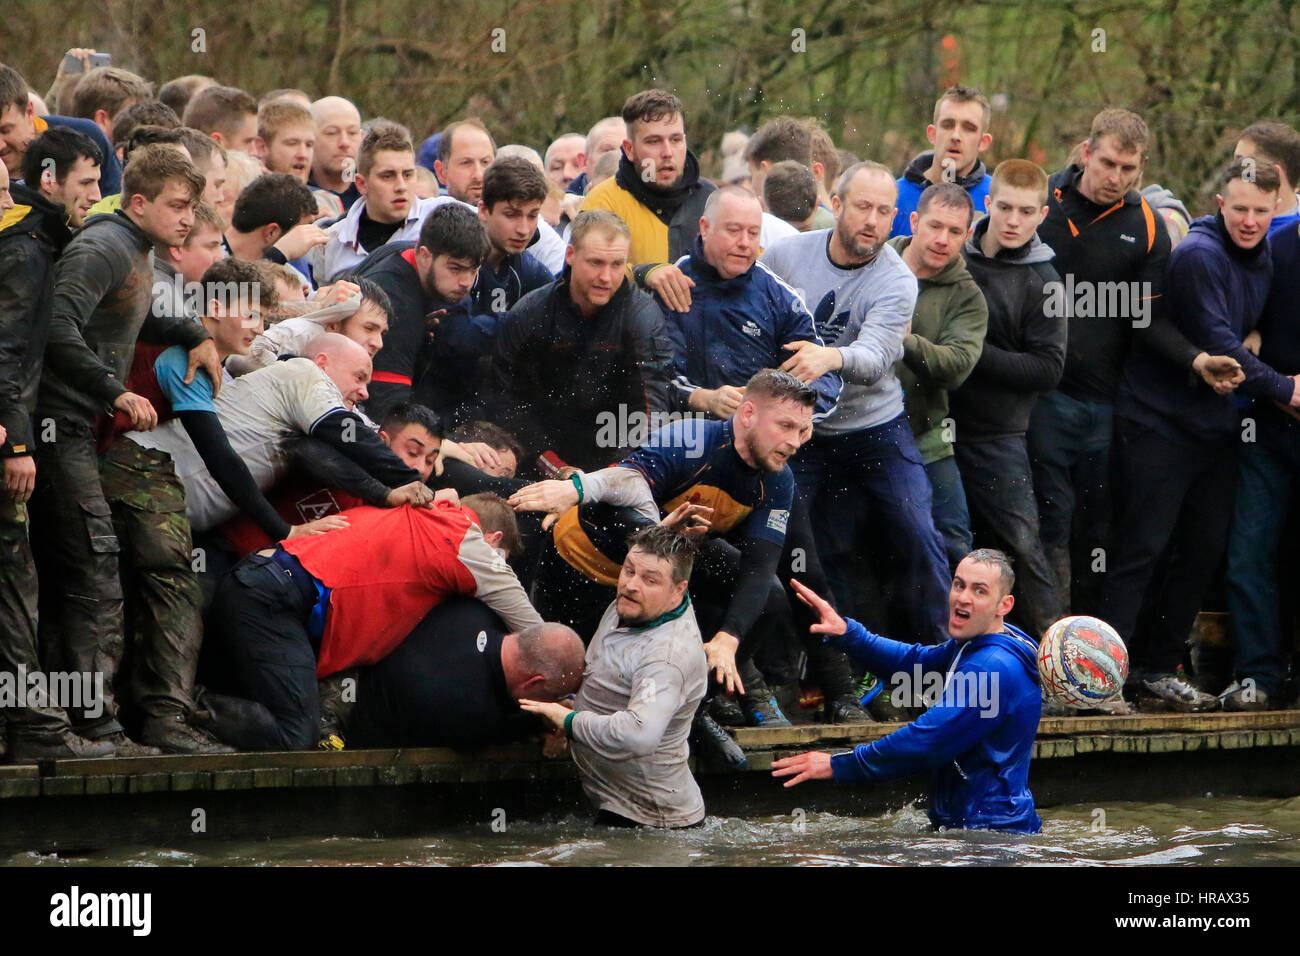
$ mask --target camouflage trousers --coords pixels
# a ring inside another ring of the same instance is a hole
[[[37,653],[38,581],[30,544],[27,510],[24,504],[15,502],[0,489],[0,677],[10,681],[15,703],[0,707],[0,716],[8,720],[10,736],[39,737],[59,734],[69,729],[67,714],[59,707],[45,706],[46,700],[35,700],[26,690],[33,685],[29,678],[42,672]],[[26,706],[17,706],[17,688],[19,683],[26,685],[22,697]],[[0,728],[0,743],[5,732]]]
[[[32,541],[42,582],[40,630],[41,657],[47,668],[82,674],[102,674],[102,696],[93,707],[68,708],[75,731],[84,737],[98,738],[121,730],[112,686],[123,651],[123,602],[118,570],[118,544],[109,506],[102,493],[94,435],[87,424],[55,418],[49,433],[36,443],[37,487],[32,502]]]
[[[119,562],[126,603],[126,629],[130,637],[130,697],[146,719],[189,715],[202,636],[200,583],[194,570],[191,531],[186,512],[185,491],[176,475],[170,454],[143,447],[121,436],[100,457],[100,479],[120,548]]]

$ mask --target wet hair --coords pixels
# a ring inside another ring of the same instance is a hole
[[[401,402],[392,407],[383,420],[381,428],[391,436],[409,425],[415,425],[423,428],[432,436],[439,439],[444,438],[444,425],[440,416],[427,406],[414,402]]]
[[[689,579],[693,566],[693,560],[699,544],[698,538],[681,534],[675,530],[658,523],[642,527],[628,536],[627,543],[629,551],[634,549],[664,560],[668,561],[672,569],[672,579],[674,583],[680,583]]]
[[[48,163],[52,161],[56,180],[60,185],[65,181],[73,166],[83,157],[91,159],[94,164],[102,167],[104,158],[98,145],[87,135],[79,131],[64,127],[51,127],[30,142],[22,162],[22,174],[25,181],[33,189],[38,189],[41,176]]]
[[[781,116],[767,122],[749,139],[744,151],[744,158],[748,163],[756,165],[765,161],[771,164],[789,160],[810,169],[812,160],[812,134],[807,124],[791,116]]]
[[[980,104],[982,108],[982,132],[987,132],[990,123],[991,111],[990,103],[985,95],[977,88],[960,85],[954,85],[946,90],[936,101],[934,109],[932,123],[936,126],[939,121],[942,105],[946,102],[962,103],[975,102]]]
[[[1282,166],[1288,181],[1294,185],[1300,182],[1300,133],[1288,125],[1278,121],[1256,121],[1240,133],[1238,140],[1249,140],[1255,147],[1254,155],[1256,159]]]
[[[793,160],[783,160],[770,167],[763,183],[763,197],[768,209],[773,215],[792,223],[802,223],[809,219],[816,209],[818,196],[816,180],[808,167]]]
[[[166,186],[168,181],[177,181],[188,187],[191,200],[196,201],[201,198],[205,188],[205,178],[188,158],[175,149],[160,145],[149,145],[140,148],[132,153],[123,173],[121,196],[123,208],[127,206],[134,195],[141,195],[150,202],[154,201]]]
[[[522,551],[522,542],[514,510],[509,505],[504,498],[492,493],[478,493],[461,498],[461,506],[472,510],[479,519],[480,524],[485,535],[494,531],[502,532],[501,546],[509,555],[514,555]]]
[[[452,437],[458,442],[481,442],[498,451],[511,451],[518,462],[523,462],[526,454],[522,445],[512,433],[494,423],[485,421],[473,421],[457,429]]]
[[[407,152],[414,154],[414,146],[404,127],[393,124],[384,124],[371,129],[365,136],[358,151],[356,169],[362,177],[368,176],[374,165],[376,153],[380,151]]]
[[[286,173],[266,173],[256,178],[244,188],[237,198],[231,218],[233,228],[242,233],[248,233],[272,223],[278,225],[283,233],[297,226],[307,214],[315,214],[318,209],[317,202],[310,189],[293,175]]]
[[[72,115],[80,118],[93,119],[97,111],[102,109],[111,119],[121,112],[124,104],[130,100],[145,100],[153,97],[152,85],[137,74],[117,67],[107,66],[95,68],[84,74],[76,84],[72,94]]]
[[[195,94],[186,106],[182,119],[184,125],[198,129],[206,133],[220,132],[224,137],[231,138],[245,116],[257,116],[257,103],[245,90],[224,86],[213,86],[202,90]]]
[[[1038,165],[1030,161],[1022,159],[1009,159],[1001,162],[994,169],[988,195],[993,196],[1003,188],[1033,190],[1037,196],[1039,205],[1047,203],[1049,181],[1046,172]]]
[[[525,158],[507,156],[493,161],[484,174],[481,200],[489,213],[498,202],[544,202],[548,193],[548,181],[543,171]]]
[[[805,383],[791,373],[777,369],[763,369],[753,375],[746,384],[744,392],[744,400],[763,399],[778,401],[789,400],[810,408],[816,405],[817,393],[811,384]]]
[[[113,123],[111,141],[115,147],[126,143],[135,129],[141,126],[155,126],[167,128],[176,128],[181,125],[179,117],[169,106],[157,99],[144,99],[133,104],[118,115]]]
[[[642,122],[653,122],[674,116],[681,116],[684,123],[685,117],[684,107],[680,99],[670,92],[659,89],[649,89],[634,94],[625,101],[621,114],[628,129],[629,138],[633,138],[633,125]]]
[[[1088,140],[1089,150],[1096,150],[1102,136],[1110,136],[1114,138],[1120,150],[1127,152],[1137,151],[1140,155],[1145,156],[1149,137],[1149,131],[1146,123],[1139,115],[1129,110],[1118,108],[1107,108],[1096,114],[1092,121]]]
[[[988,548],[980,548],[968,553],[962,560],[970,560],[975,563],[993,567],[998,570],[1002,596],[1010,594],[1014,588],[1015,574],[1011,563],[1007,555],[1000,550]]]
[[[1239,179],[1252,184],[1267,193],[1277,193],[1281,187],[1281,179],[1276,167],[1271,163],[1255,161],[1251,156],[1232,160],[1222,171],[1219,178],[1220,188],[1224,190],[1233,179]]]
[[[487,128],[480,120],[473,118],[451,123],[442,131],[438,145],[438,160],[445,164],[450,160],[453,150],[455,133],[466,127],[475,128],[480,130],[487,135],[494,155],[496,151],[496,144]]]
[[[942,182],[927,186],[920,196],[915,210],[919,218],[924,215],[932,204],[936,203],[942,206],[965,209],[967,216],[967,226],[972,221],[974,214],[974,204],[968,191],[955,183]]]
[[[446,255],[454,259],[466,259],[478,266],[489,253],[490,244],[486,231],[474,210],[460,203],[445,203],[430,211],[422,226],[418,246],[429,249],[434,257]]]

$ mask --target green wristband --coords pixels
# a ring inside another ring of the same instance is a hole
[[[572,723],[576,715],[576,711],[571,710],[566,716],[563,723],[563,728],[566,738],[572,739],[573,735],[572,728]]]
[[[580,473],[575,471],[574,473],[570,475],[570,479],[574,485],[578,493],[578,504],[581,504],[584,499],[585,495]]]

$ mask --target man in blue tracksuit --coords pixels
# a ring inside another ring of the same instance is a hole
[[[1013,605],[1014,575],[1004,553],[986,549],[972,552],[957,566],[949,596],[949,641],[937,646],[907,645],[872,634],[855,621],[841,619],[829,605],[795,582],[797,593],[821,617],[813,632],[825,635],[896,689],[909,686],[935,701],[921,717],[885,737],[842,754],[809,752],[773,761],[773,776],[790,778],[786,788],[811,778],[851,782],[888,779],[932,770],[929,816],[933,826],[1035,833],[1042,827],[1026,780],[1041,710],[1034,641],[1004,620]]]

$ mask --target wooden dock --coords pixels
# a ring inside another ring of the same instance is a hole
[[[0,766],[0,852],[83,852],[121,845],[180,846],[208,840],[321,835],[400,835],[426,831],[445,824],[487,824],[497,813],[513,819],[544,819],[589,813],[571,760],[543,760],[538,745],[526,744],[467,753],[435,748],[120,758]],[[1252,714],[1179,714],[1046,718],[1040,724],[1030,782],[1040,806],[1217,795],[1295,796],[1300,793],[1300,710]],[[735,773],[701,761],[696,767],[710,813],[751,817],[789,813],[795,808],[875,815],[922,796],[926,782],[922,776],[878,787],[847,787],[817,783],[787,791],[767,774],[775,757],[810,749],[839,750],[880,738],[903,724],[801,725],[786,729],[739,729],[734,734],[749,756],[747,770]]]

